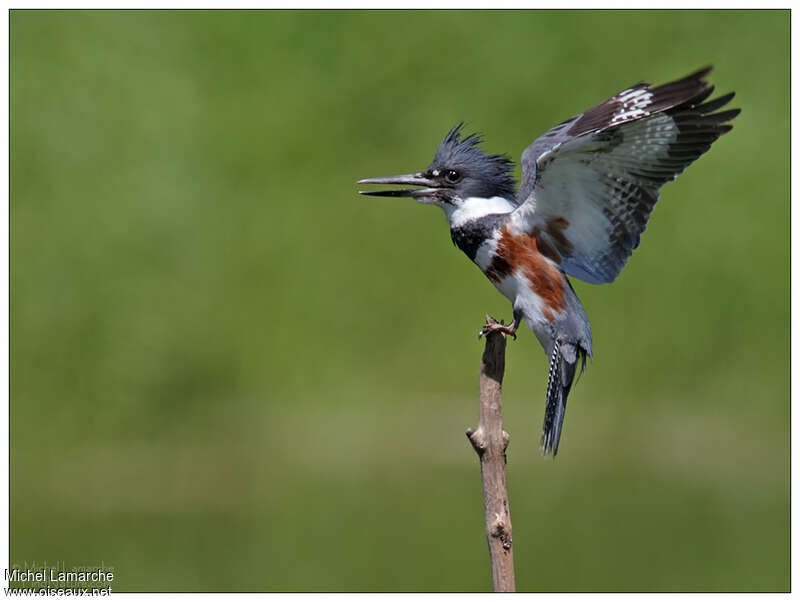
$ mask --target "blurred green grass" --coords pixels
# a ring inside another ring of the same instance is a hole
[[[52,561],[114,565],[118,590],[465,591],[489,589],[478,466],[462,432],[476,420],[477,330],[485,313],[509,318],[508,304],[450,242],[442,215],[406,200],[357,197],[356,179],[424,168],[446,129],[462,118],[487,135],[487,148],[514,156],[544,130],[641,78],[660,84],[711,62],[719,92],[735,89],[742,112],[730,134],[664,192],[640,246],[614,286],[575,285],[593,325],[596,358],[572,395],[559,460],[545,462],[537,452],[547,361],[530,333],[509,345],[504,400],[518,587],[536,591],[788,591],[789,582],[789,11],[293,12],[11,11],[11,562]]]

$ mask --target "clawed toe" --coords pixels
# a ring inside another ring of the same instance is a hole
[[[516,339],[516,333],[518,322],[511,325],[505,325],[503,319],[499,322],[487,315],[486,318],[486,322],[483,328],[478,332],[478,339],[493,332],[500,332],[506,335],[511,335],[515,341]]]

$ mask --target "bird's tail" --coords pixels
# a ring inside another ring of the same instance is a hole
[[[554,458],[557,454],[565,412],[567,400],[575,375],[579,359],[582,363],[582,371],[585,370],[587,352],[581,346],[563,342],[556,338],[550,358],[545,414],[541,440],[541,452],[546,455],[551,452]]]

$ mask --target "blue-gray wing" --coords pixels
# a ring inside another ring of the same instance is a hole
[[[638,244],[663,184],[673,180],[709,148],[714,141],[733,127],[727,123],[739,113],[738,109],[716,112],[733,98],[733,92],[704,103],[715,88],[703,80],[710,67],[676,81],[656,87],[641,83],[622,91],[606,101],[553,128],[530,145],[522,155],[522,182],[517,200],[520,205],[513,215],[514,227],[536,238],[540,251],[558,262],[566,273],[592,283],[613,282]]]

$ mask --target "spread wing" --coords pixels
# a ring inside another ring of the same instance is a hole
[[[520,205],[513,215],[515,226],[536,237],[540,251],[557,261],[566,273],[592,283],[613,282],[638,244],[663,184],[673,180],[710,147],[717,138],[733,127],[727,123],[739,113],[739,109],[716,112],[733,98],[733,92],[703,104],[714,88],[702,79],[712,69],[708,67],[679,80],[656,87],[641,83],[622,91],[606,101],[556,126],[533,142],[522,154],[522,183],[517,200]]]

